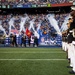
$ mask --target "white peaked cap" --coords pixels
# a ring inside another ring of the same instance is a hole
[[[75,10],[75,6],[71,6],[71,9],[74,10]]]

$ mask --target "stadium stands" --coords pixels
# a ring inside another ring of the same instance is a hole
[[[7,4],[5,5],[9,4],[12,5],[23,4],[27,5],[28,4],[47,4],[45,3],[55,4],[64,3],[73,2],[75,0],[1,0],[2,4]]]
[[[60,6],[62,2],[62,4],[65,3],[65,4],[68,3],[74,2],[74,0],[1,0],[1,6],[2,4],[1,9],[2,7],[5,8],[0,11],[1,14],[0,17],[0,26],[1,24],[0,29],[1,30],[5,33],[2,34],[9,35],[14,33],[15,34],[19,34],[15,36],[18,36],[17,38],[17,39],[21,39],[19,38],[18,38],[20,35],[24,34],[25,33],[27,28],[34,34],[33,32],[37,31],[38,35],[39,33],[38,37],[40,36],[39,40],[39,44],[41,41],[41,44],[45,44],[50,45],[52,44],[48,42],[51,41],[51,40],[55,42],[54,44],[59,45],[61,45],[61,36],[58,36],[57,31],[61,31],[59,30],[58,30],[59,28],[60,30],[62,26],[65,19],[69,14],[69,13],[64,12],[66,13],[55,14],[56,13],[51,14],[50,13],[49,11],[51,10],[49,9],[50,10],[45,10],[45,8],[42,9],[42,11],[39,11],[39,9],[36,9],[34,10],[35,14],[32,14],[33,13],[33,9],[32,11],[33,7],[31,10],[27,9],[24,10],[24,9],[22,9],[24,12],[23,14],[21,11],[16,11],[16,7],[18,10],[22,4],[23,6],[22,8],[24,8],[24,7],[24,5],[26,9],[26,4],[28,9],[29,5],[33,6],[34,8],[35,6],[35,5],[50,4],[60,4]],[[51,22],[50,24],[50,22],[49,18],[50,19],[49,15],[52,15],[54,14],[54,18],[53,18],[56,23],[57,23],[57,25],[58,29],[57,29],[56,30],[53,24],[53,27]],[[15,9],[7,11],[7,8],[6,11],[2,11],[7,7],[7,5],[13,5],[11,6]],[[62,10],[63,12],[64,10],[58,8],[56,8],[60,10],[56,10],[58,11],[54,10],[54,11],[59,12]],[[6,36],[7,39],[5,40],[8,40],[8,37]],[[19,42],[16,43],[20,44],[22,42],[17,43]],[[26,12],[24,11],[28,11]],[[54,41],[53,39],[54,37]],[[6,7],[5,6],[6,4]],[[18,5],[20,6],[17,6]],[[52,7],[51,9],[52,10]],[[10,13],[11,12],[13,13]],[[31,15],[30,13],[31,12]],[[43,12],[45,13],[42,13]]]
[[[0,15],[0,21],[3,28],[4,29],[5,29],[6,34],[12,34],[10,33],[19,34],[19,36],[22,31],[25,32],[26,30],[26,28],[30,28],[30,24],[31,26],[30,21],[31,23],[33,19],[35,19],[34,22],[33,26],[30,30],[32,33],[35,29],[39,34],[41,38],[39,39],[41,40],[43,36],[44,38],[44,42],[48,40],[49,41],[54,37],[58,37],[54,40],[56,40],[56,45],[61,45],[61,39],[62,41],[61,36],[56,36],[56,31],[53,26],[52,27],[49,21],[47,17],[46,19],[47,15],[50,15],[48,14],[39,14],[35,15],[29,14],[21,14],[23,15],[15,14],[17,15],[11,14],[7,14],[9,15]],[[65,17],[70,13],[65,13],[67,14],[55,14],[54,19],[55,17],[55,19],[58,23],[59,28],[61,28],[62,24],[63,24]],[[24,28],[21,28],[22,22],[21,24],[22,17],[25,21],[26,18],[27,16],[27,19],[24,24],[23,27]],[[47,44],[50,45],[50,43]],[[11,25],[11,29],[10,27]]]

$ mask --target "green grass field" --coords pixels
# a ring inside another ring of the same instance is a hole
[[[70,72],[69,71],[72,69],[68,68],[67,67],[69,64],[67,59],[66,58],[66,52],[62,51],[61,48],[0,48],[0,75],[72,75],[68,73]]]

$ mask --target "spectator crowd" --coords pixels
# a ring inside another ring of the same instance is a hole
[[[0,0],[1,3],[5,5],[9,5],[7,4],[11,5],[15,5],[22,4],[26,5],[37,4],[47,4],[45,3],[56,4],[63,3],[74,2],[75,0]]]
[[[26,35],[27,29],[29,29],[29,34],[33,35],[40,39],[40,37],[45,37],[44,40],[48,41],[53,40],[55,41],[56,35],[57,37],[56,31],[52,25],[50,23],[47,17],[48,16],[51,14],[15,14],[17,15],[11,14],[7,14],[9,15],[0,15],[0,26],[2,26],[2,28],[0,30],[1,31],[3,27],[3,31],[4,31],[6,35],[16,34],[20,34],[18,36],[22,35],[25,36],[23,35],[31,36],[27,34]],[[54,18],[58,23],[58,25],[59,29],[60,29],[64,21],[65,17],[69,15],[69,13],[64,13],[66,14],[54,14]],[[43,42],[43,38],[40,40]],[[61,39],[60,37],[58,40]],[[60,43],[59,44],[60,46]]]
[[[11,19],[14,23],[13,24],[14,26],[13,27],[18,30],[20,30],[20,23],[22,18],[26,18],[28,15],[28,18],[25,23],[24,26],[25,30],[28,26],[29,28],[30,23],[29,22],[34,19],[34,28],[37,29],[39,23],[40,25],[41,23],[40,27],[44,33],[45,30],[47,32],[51,30],[52,29],[54,28],[51,28],[51,26],[49,20],[45,17],[48,17],[46,16],[50,14],[36,14],[38,15],[34,14],[35,15],[28,14],[24,14],[18,15],[20,14],[12,15],[14,14],[9,14],[7,15],[0,15],[0,25],[2,25],[2,26],[5,30],[5,31],[8,35],[9,31],[9,25],[10,27],[9,22],[12,22],[10,21]],[[54,17],[58,23],[59,28],[61,28],[62,25],[66,16],[68,16],[69,13],[65,14],[55,14]]]

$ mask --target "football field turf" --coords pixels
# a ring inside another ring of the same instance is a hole
[[[68,73],[70,72],[69,71],[72,69],[68,68],[66,67],[69,66],[68,60],[66,58],[66,52],[62,51],[61,48],[0,48],[0,75],[72,75]]]

